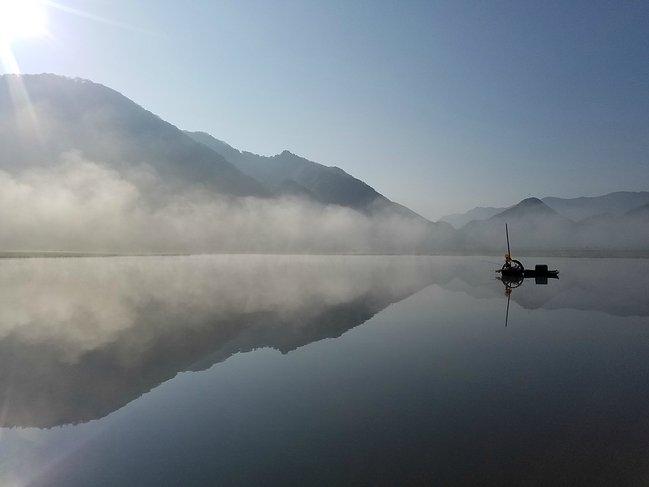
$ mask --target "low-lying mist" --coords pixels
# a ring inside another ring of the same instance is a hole
[[[264,166],[265,157],[257,157],[257,172],[241,171],[222,155],[110,88],[85,80],[76,80],[52,75],[0,76],[0,220],[3,230],[0,236],[0,251],[52,251],[118,253],[200,253],[225,252],[320,253],[429,253],[455,251],[466,253],[501,252],[505,251],[504,224],[509,223],[514,252],[559,251],[647,252],[649,248],[649,204],[614,216],[591,211],[590,217],[577,221],[556,211],[535,198],[529,198],[488,219],[470,222],[456,230],[447,223],[432,223],[387,198],[341,170],[333,170],[296,156],[282,158],[279,165]]]
[[[30,251],[51,250],[88,252],[199,252],[234,251],[323,252],[422,251],[429,233],[428,225],[393,214],[366,215],[351,209],[293,197],[270,198],[221,196],[191,185],[170,191],[154,169],[145,165],[133,165],[125,174],[103,164],[83,158],[79,152],[66,152],[49,165],[34,167],[12,173],[0,170],[0,218],[3,223],[0,246],[4,250]]]

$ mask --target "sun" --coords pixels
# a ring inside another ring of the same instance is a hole
[[[47,24],[48,22],[46,9],[43,0],[0,0],[0,40],[6,43],[11,43],[16,40],[28,38],[41,37],[47,35]]]

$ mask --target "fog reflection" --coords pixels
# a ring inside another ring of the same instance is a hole
[[[3,411],[0,425],[49,427],[62,424],[83,422],[103,417],[184,370],[202,370],[234,354],[268,346],[286,352],[323,338],[336,337],[364,322],[383,309],[433,284],[478,298],[503,299],[502,284],[494,280],[492,265],[479,258],[343,256],[276,256],[244,255],[224,256],[45,259],[3,260],[0,264],[0,388]],[[566,308],[599,310],[614,315],[649,315],[646,287],[637,284],[649,269],[645,261],[561,261],[562,279],[547,286],[521,285],[510,299],[525,308]]]
[[[255,256],[200,256],[169,258],[41,259],[4,261],[0,281],[0,390],[4,392],[2,426],[51,426],[100,418],[181,371],[205,368],[236,353],[270,346],[285,352],[315,340],[336,336],[370,318],[384,307],[419,290],[431,282],[430,268],[417,258],[383,260],[372,257],[343,258]]]

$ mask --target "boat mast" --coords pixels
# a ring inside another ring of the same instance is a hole
[[[508,227],[507,223],[505,223],[506,231],[507,249],[507,257],[510,258],[511,258],[510,244],[509,240]]]

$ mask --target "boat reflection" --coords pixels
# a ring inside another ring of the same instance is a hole
[[[508,322],[510,303],[512,291],[522,285],[526,278],[529,280],[534,279],[535,285],[547,285],[549,279],[559,280],[558,273],[552,273],[544,272],[538,273],[534,271],[525,270],[524,272],[515,274],[507,274],[503,273],[495,279],[502,281],[505,288],[505,294],[507,299],[505,323],[505,327],[508,327]]]
[[[337,337],[362,324],[387,307],[432,286],[453,292],[463,301],[488,306],[487,300],[502,300],[502,289],[488,272],[493,266],[480,257],[340,256],[221,256],[54,259],[7,259],[0,262],[0,402],[3,408],[0,427],[51,427],[100,419],[182,372],[205,370],[235,355],[263,348],[272,348],[284,354],[316,341]],[[556,264],[562,268],[562,279],[535,277],[500,278],[507,297],[506,325],[508,321],[510,299],[523,310],[567,310],[596,311],[614,317],[649,317],[649,302],[646,298],[649,261],[554,259]],[[432,321],[444,321],[442,311],[433,308]],[[500,311],[495,311],[493,325],[502,326]]]

